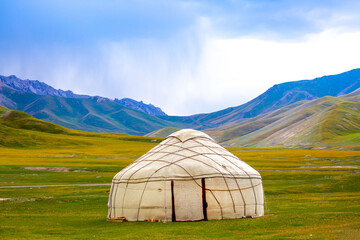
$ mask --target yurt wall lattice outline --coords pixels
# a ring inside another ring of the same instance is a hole
[[[223,219],[240,218],[248,216],[262,216],[264,212],[264,195],[261,176],[258,172],[217,143],[205,133],[189,129],[185,129],[169,135],[165,140],[118,173],[113,179],[108,204],[109,208],[108,219],[124,218],[130,221],[143,221],[149,219],[155,219],[163,221],[195,221],[211,219]]]

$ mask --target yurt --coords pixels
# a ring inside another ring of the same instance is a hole
[[[115,175],[112,181],[108,204],[108,220],[122,219],[126,221],[194,221],[220,219],[230,219],[263,216],[264,212],[264,195],[261,176],[257,171],[221,146],[205,133],[190,129],[184,129],[171,134],[155,147]]]

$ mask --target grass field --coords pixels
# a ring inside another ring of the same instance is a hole
[[[182,223],[106,222],[108,193],[110,186],[72,186],[52,187],[0,188],[0,223],[0,239],[62,239],[66,238],[81,239],[97,238],[102,239],[110,238],[125,239],[207,239],[211,238],[226,239],[360,239],[360,151],[314,150],[271,148],[246,148],[230,147],[229,150],[259,171],[263,178],[267,207],[270,215],[261,218]],[[92,134],[68,135],[56,134],[58,140],[69,144],[29,146],[25,147],[0,147],[0,187],[8,186],[110,183],[112,178],[116,173],[156,145],[158,140],[137,137],[129,139],[121,135]],[[41,133],[44,140],[55,134]],[[74,145],[74,141],[80,144]]]

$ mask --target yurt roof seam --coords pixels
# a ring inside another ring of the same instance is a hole
[[[165,144],[161,144],[161,146],[175,146],[173,144],[163,143]],[[211,148],[222,150],[224,150],[224,148],[220,147],[211,146],[213,147]],[[187,148],[197,148],[201,146],[203,146],[203,144],[199,143],[202,145],[198,146],[192,146]],[[194,141],[196,140],[192,139],[190,139]],[[184,142],[183,142],[181,143],[186,143]],[[185,148],[183,149],[188,149],[186,148]],[[150,150],[151,152],[153,151],[151,150]]]
[[[219,155],[219,154],[212,152],[214,153],[197,153],[199,154],[206,155],[204,154],[209,155]],[[225,155],[224,153],[224,156],[230,157],[236,159],[234,160],[238,160],[237,158],[232,155],[229,154]],[[162,152],[161,153],[171,154],[174,152]],[[184,148],[181,150],[186,150],[191,149],[193,148]],[[140,160],[143,161],[145,160]],[[156,161],[158,160],[153,160]]]
[[[199,162],[209,167],[214,169],[214,170],[219,172],[219,173],[221,177],[225,174],[220,172],[219,171],[218,169],[211,165],[198,159],[194,159],[194,157],[199,156],[203,156],[210,160],[212,162],[216,164],[223,169],[228,172],[229,172],[229,175],[233,176],[233,174],[227,169],[223,167],[223,166],[207,156],[209,154],[205,154],[197,153],[196,152],[189,150],[192,152],[197,154],[191,156],[187,156],[177,153],[179,151],[171,153],[175,156],[179,156],[183,158],[171,162],[162,160],[142,160],[142,162],[148,162],[146,161],[150,162],[143,167],[148,167],[151,163],[158,162],[163,162],[167,164],[154,172],[156,173],[159,170],[165,167],[167,168],[173,165],[180,167],[177,163],[183,161],[187,159],[191,159],[194,161]],[[131,175],[128,179],[132,179],[130,178],[137,172],[141,170],[142,169],[139,169]],[[238,167],[241,171],[243,171],[249,178],[249,174],[247,174],[242,168]],[[228,162],[232,163],[232,162],[225,158]],[[234,162],[233,165],[237,166]],[[166,177],[162,177],[163,179]],[[213,154],[217,155],[216,153]],[[211,174],[214,175],[216,174]],[[256,176],[258,175],[257,173]]]
[[[246,177],[242,175],[238,175],[232,174],[234,175],[228,174],[224,174],[220,176],[221,175],[215,174],[201,174],[197,175],[193,175],[192,178],[196,179],[207,178],[223,178],[223,175],[225,178],[238,179],[248,179],[252,178],[255,179],[259,179],[261,180],[262,178],[256,175],[250,175],[250,177]],[[184,180],[188,180],[188,176],[182,176],[184,177],[178,176],[176,177],[170,177],[166,178],[162,177],[151,177],[155,180],[150,180],[153,181],[163,181],[177,180],[181,179]],[[149,178],[147,176],[146,178],[128,179],[122,179],[114,180],[111,182],[116,183],[126,183],[127,181],[132,182],[136,181],[137,180],[144,180]],[[142,181],[140,182],[144,182],[146,181]]]
[[[165,138],[166,139],[175,138],[179,140],[180,142],[184,143],[190,140],[192,140],[196,138],[202,138],[207,140],[211,140],[209,141],[216,143],[213,139],[203,136],[196,136],[183,140],[178,137],[174,136],[171,136],[171,135]]]
[[[148,182],[154,182],[165,181],[162,179],[156,179],[158,180],[143,181],[139,181],[133,180],[135,181],[130,181],[131,184],[138,184]],[[242,188],[240,187],[235,189],[229,188],[229,190],[211,190],[214,191],[232,191],[245,190],[252,188],[253,188],[251,185],[250,187],[246,187]],[[188,181],[188,179],[181,179],[176,178],[172,179],[168,179],[169,181],[172,180],[184,181]],[[232,179],[234,180],[241,179],[249,179],[247,178],[237,178],[229,177],[229,176],[224,178],[228,179]],[[118,182],[113,182],[114,184],[127,183],[127,181],[116,181]],[[259,184],[252,185],[255,187],[263,183],[261,182],[257,183]],[[194,176],[194,180],[199,180],[203,178],[195,178]],[[222,178],[220,177],[210,177],[213,178]],[[259,179],[258,177],[257,179]]]

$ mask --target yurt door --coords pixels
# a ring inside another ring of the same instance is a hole
[[[204,219],[203,196],[202,184],[201,180],[194,180],[182,181],[176,180],[172,182],[172,196],[173,210],[172,208],[173,213],[172,220],[175,221],[196,221]]]

